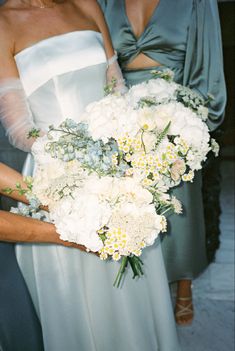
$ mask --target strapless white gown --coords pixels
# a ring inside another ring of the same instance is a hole
[[[100,261],[96,256],[75,249],[52,245],[17,245],[16,250],[17,258],[39,316],[42,326],[45,351],[179,351],[179,347],[173,315],[169,291],[160,244],[156,243],[153,247],[146,249],[143,256],[145,276],[137,281],[132,279],[130,270],[121,289],[114,289],[112,285],[120,263]],[[79,121],[79,117],[85,106],[92,101],[102,98],[105,83],[106,61],[101,34],[93,31],[76,31],[46,39],[18,53],[15,57],[21,80],[37,125],[45,130],[51,124],[58,124],[67,117]],[[28,158],[25,168],[26,173],[32,173],[32,159]]]

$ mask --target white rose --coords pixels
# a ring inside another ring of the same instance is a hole
[[[156,128],[157,125],[154,116],[154,111],[152,108],[144,107],[146,108],[139,109],[138,112],[138,118],[137,122],[140,128],[145,130],[150,131]]]

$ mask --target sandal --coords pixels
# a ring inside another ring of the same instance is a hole
[[[178,297],[176,300],[180,302],[176,302],[175,311],[175,315],[176,323],[181,326],[186,326],[191,325],[194,315],[193,310],[192,297]],[[181,318],[185,316],[190,316],[190,318],[189,318],[185,321]],[[180,301],[184,302],[189,301],[189,303],[185,305],[181,305]]]

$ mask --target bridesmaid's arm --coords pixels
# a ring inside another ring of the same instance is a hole
[[[97,28],[101,33],[103,38],[105,52],[106,52],[107,59],[108,59],[112,58],[115,54],[113,47],[111,38],[101,7],[97,1],[95,0],[78,0],[79,6],[80,6],[86,15]]]
[[[105,11],[107,4],[107,0],[97,0],[97,1],[99,4],[103,12]]]
[[[195,3],[189,28],[186,55],[185,59],[183,84],[197,91],[206,98],[208,93],[214,96],[214,98],[209,105],[209,117],[207,122],[208,126],[211,131],[215,130],[223,121],[226,102],[226,89],[223,68],[223,59],[221,33],[217,1],[213,0],[202,0],[198,1],[195,1]]]
[[[103,40],[104,49],[106,54],[107,60],[106,83],[111,86],[113,92],[124,93],[127,91],[121,70],[118,63],[117,59],[118,59],[113,47],[111,38],[108,27],[105,20],[102,10],[100,6],[96,0],[79,0],[79,5],[82,9],[87,17],[90,18],[91,22],[97,29],[102,34]]]
[[[103,12],[99,4],[95,0],[94,13],[93,11],[94,20],[102,35],[104,43],[104,48],[106,53],[107,61],[107,67],[106,78],[107,84],[112,87],[113,92],[117,92],[123,94],[127,92],[127,88],[125,84],[125,80],[123,78],[122,72],[118,63],[118,58],[116,53],[114,50],[111,38],[108,27],[105,20]],[[113,86],[113,82],[115,82],[114,84]]]

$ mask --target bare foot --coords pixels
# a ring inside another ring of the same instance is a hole
[[[181,326],[187,326],[191,324],[193,320],[194,314],[193,308],[192,297],[191,280],[179,280],[177,286],[177,293],[175,309],[175,315],[176,323]]]

